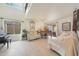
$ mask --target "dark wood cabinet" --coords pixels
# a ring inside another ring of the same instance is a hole
[[[79,9],[78,9],[74,11],[73,14],[73,31],[75,31],[77,35],[77,36],[79,40]]]
[[[75,31],[75,33],[78,29],[79,31],[79,9],[78,9],[74,11],[73,14],[73,31]]]
[[[77,27],[77,11],[76,9],[73,13],[73,31],[75,31],[76,33]]]

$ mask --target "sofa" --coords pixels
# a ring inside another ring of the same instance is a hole
[[[76,34],[74,33],[76,32],[65,32],[60,35],[61,36],[55,37],[50,37],[52,38],[48,37],[48,45],[49,49],[51,49],[55,51],[62,56],[77,56],[78,54],[78,47],[77,49],[78,45],[78,39]]]
[[[27,40],[33,40],[41,38],[41,37],[40,33],[38,33],[35,31],[30,31],[27,35]]]

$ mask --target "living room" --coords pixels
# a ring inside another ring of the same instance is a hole
[[[76,19],[75,17],[75,13],[79,13],[78,12],[79,4],[75,3],[74,4],[72,3],[54,3],[56,4],[52,3],[24,3],[26,4],[22,3],[18,4],[19,3],[14,4],[12,3],[8,4],[6,3],[2,3],[4,4],[0,4],[0,29],[2,30],[9,35],[10,39],[9,38],[9,42],[11,41],[11,44],[9,43],[9,48],[7,45],[8,49],[7,50],[6,45],[0,49],[0,55],[7,56],[5,55],[10,56],[17,56],[15,55],[20,56],[18,55],[25,56],[57,56],[62,55],[67,56],[71,55],[75,56],[79,55],[78,48],[77,48],[79,44],[78,43],[78,39],[77,34],[78,34],[78,29],[76,28],[77,24],[73,23],[75,22],[78,23],[74,20]],[[64,40],[66,36],[70,36],[67,38],[66,37],[67,41],[65,40]],[[76,14],[78,16],[79,18],[78,14]],[[77,39],[77,40],[75,40],[73,39]],[[71,40],[68,39],[70,38]],[[68,49],[65,48],[70,48]],[[75,35],[74,33],[75,31]],[[78,49],[75,49],[76,48]]]

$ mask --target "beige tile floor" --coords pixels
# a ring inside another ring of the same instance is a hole
[[[45,39],[37,39],[39,40],[27,41],[28,40],[20,41],[12,42],[10,45],[9,49],[5,48],[7,47],[5,45],[4,47],[0,49],[0,56],[58,56],[58,54],[57,54],[53,51],[49,50],[48,47],[47,40]]]

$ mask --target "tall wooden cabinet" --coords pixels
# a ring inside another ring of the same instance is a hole
[[[72,30],[76,32],[79,39],[79,9],[76,9],[73,13],[73,29]]]

